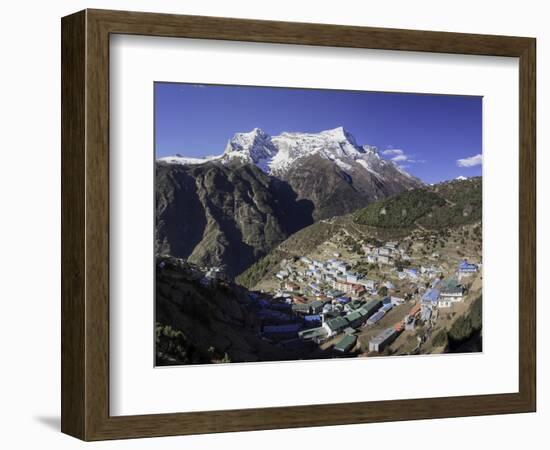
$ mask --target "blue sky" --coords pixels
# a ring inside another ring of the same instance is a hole
[[[193,157],[222,154],[228,140],[237,132],[246,132],[258,127],[273,136],[285,131],[316,132],[342,126],[355,136],[358,144],[376,145],[384,158],[393,159],[410,173],[429,183],[455,178],[460,175],[467,177],[481,175],[482,131],[482,97],[328,90],[208,85],[156,82],[155,87],[155,149],[157,157],[177,154]]]

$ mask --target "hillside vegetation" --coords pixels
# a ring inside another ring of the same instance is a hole
[[[389,198],[372,204],[358,211],[354,215],[354,221],[360,224],[386,228],[397,228],[410,227],[420,218],[430,213],[436,209],[444,207],[446,201],[440,196],[423,188],[404,192],[395,196]]]
[[[263,278],[268,274],[276,271],[279,266],[280,262],[284,259],[286,255],[278,249],[275,249],[252,265],[240,275],[236,277],[235,281],[242,286],[251,289]]]
[[[432,187],[433,191],[442,197],[447,201],[445,207],[436,209],[430,214],[423,217],[418,221],[421,225],[440,228],[441,227],[462,225],[481,221],[482,217],[482,177],[477,177],[461,181],[454,181],[440,184]]]
[[[473,223],[481,220],[482,212],[482,186],[481,177],[464,180],[457,180],[443,183],[427,188],[413,189],[377,202],[357,211],[353,215],[353,221],[358,224],[384,228],[404,228],[418,225],[428,228],[439,228]]]

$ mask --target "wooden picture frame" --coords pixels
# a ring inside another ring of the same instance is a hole
[[[62,432],[86,440],[99,440],[345,424],[527,412],[536,411],[536,186],[535,63],[536,41],[532,38],[281,22],[99,10],[86,10],[62,18],[62,365]],[[520,253],[519,268],[519,389],[517,393],[281,407],[254,409],[129,416],[109,416],[109,35],[118,33],[139,35],[375,49],[515,57],[519,58],[520,175],[519,230]]]

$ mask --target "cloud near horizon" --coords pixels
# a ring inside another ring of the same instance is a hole
[[[400,149],[391,149],[391,148],[383,151],[381,152],[385,155],[397,155],[397,156],[405,154],[404,153],[404,151]]]
[[[418,160],[414,159],[404,151],[400,149],[394,149],[390,148],[385,150],[381,152],[383,155],[388,156],[390,160],[398,164],[402,168],[406,168],[410,167],[410,164],[415,163],[423,163],[427,161],[423,160]],[[407,163],[409,164],[402,164]]]
[[[459,159],[456,162],[457,166],[459,167],[463,167],[467,168],[482,165],[482,154],[478,154],[473,156]]]

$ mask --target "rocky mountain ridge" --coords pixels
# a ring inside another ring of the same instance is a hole
[[[248,133],[237,133],[228,143],[222,155],[200,159],[177,156],[161,158],[156,163],[156,254],[176,256],[205,267],[219,266],[231,277],[238,275],[277,245],[299,230],[319,220],[350,213],[380,199],[423,185],[421,181],[409,175],[392,162],[381,158],[376,149],[367,145],[359,146],[353,136],[343,127],[316,133],[285,133],[272,137],[257,128]]]
[[[222,155],[203,158],[190,158],[179,155],[159,158],[159,161],[175,164],[193,165],[216,161],[227,163],[234,160],[254,164],[266,173],[284,178],[285,174],[304,158],[318,155],[327,160],[331,161],[342,169],[354,172],[364,170],[379,178],[387,178],[390,172],[402,181],[407,180],[414,186],[422,185],[421,181],[409,174],[392,161],[381,157],[376,147],[368,145],[358,145],[354,136],[343,127],[339,126],[333,129],[325,130],[318,133],[284,132],[276,136],[271,136],[259,128],[255,128],[249,132],[237,132],[228,142]]]

